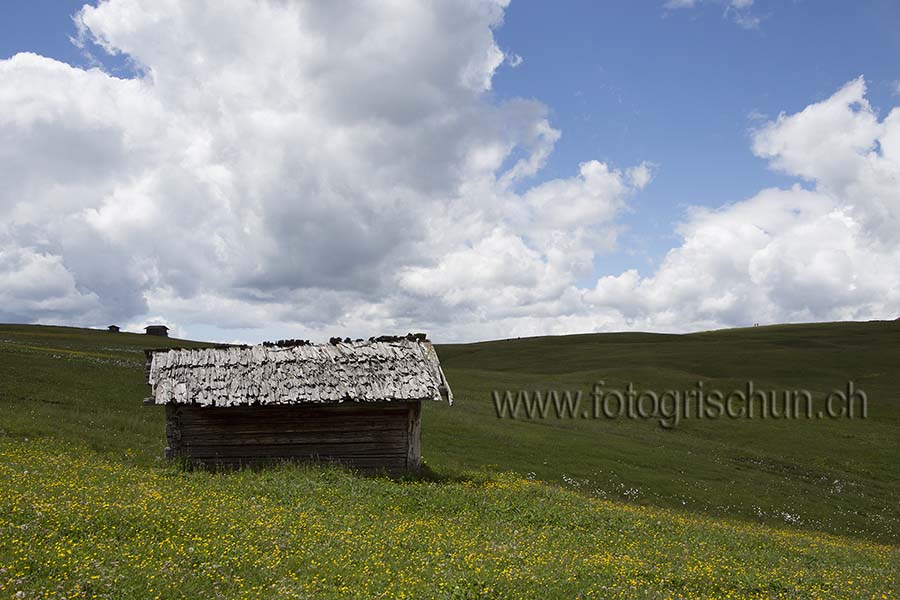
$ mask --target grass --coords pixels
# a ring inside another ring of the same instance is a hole
[[[337,468],[293,466],[228,473],[189,472],[162,460],[164,421],[159,407],[144,407],[143,348],[173,344],[172,340],[56,327],[0,326],[0,595],[17,598],[345,598],[577,598],[897,598],[900,587],[898,436],[900,326],[891,322],[756,328],[680,336],[629,334],[539,338],[438,347],[458,402],[452,407],[428,404],[423,419],[423,451],[431,474],[416,479],[363,478]],[[490,391],[497,388],[585,388],[598,379],[658,389],[688,385],[699,376],[711,385],[732,386],[749,377],[768,387],[811,387],[820,396],[852,377],[870,396],[868,420],[752,421],[685,421],[671,431],[647,421],[575,419],[512,420],[495,418]]]
[[[759,327],[683,335],[609,334],[535,338],[441,347],[442,364],[459,400],[454,407],[427,406],[422,446],[430,463],[440,469],[463,470],[489,465],[535,475],[539,479],[575,487],[594,496],[778,526],[826,532],[893,544],[900,542],[900,337],[900,322],[869,322]],[[605,381],[607,388],[622,388],[631,381],[636,389],[691,389],[701,379],[706,389],[741,390],[749,379],[762,390],[809,389],[814,395],[814,415],[828,392],[844,388],[850,379],[868,394],[868,419],[826,419],[682,420],[675,429],[662,429],[657,420],[599,419],[497,419],[491,390],[545,389],[582,390],[589,405],[588,393],[595,381]]]

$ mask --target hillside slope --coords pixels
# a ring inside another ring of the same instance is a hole
[[[466,469],[490,464],[576,487],[592,495],[778,525],[825,531],[891,543],[900,542],[900,355],[900,321],[769,326],[681,335],[637,334],[604,334],[533,338],[439,347],[439,355],[459,401],[453,408],[430,406],[425,415],[424,456],[438,468]],[[589,393],[594,383],[603,380],[607,389],[622,389],[632,381],[636,390],[691,390],[702,380],[706,391],[743,389],[750,380],[756,389],[773,391],[807,389],[813,394],[813,417],[822,408],[825,395],[852,382],[868,396],[868,418],[842,419],[683,419],[674,429],[661,428],[658,419],[555,419],[551,410],[545,419],[497,419],[492,390],[583,390],[585,408],[592,409]]]
[[[175,598],[179,597],[414,598],[572,597],[643,598],[897,597],[900,554],[890,516],[897,507],[897,482],[890,469],[897,452],[895,376],[887,366],[896,351],[897,330],[885,324],[850,324],[719,332],[689,336],[569,336],[438,348],[459,402],[452,407],[430,405],[424,417],[423,450],[432,474],[418,479],[361,478],[339,469],[288,467],[220,474],[183,471],[161,459],[164,443],[162,410],[143,406],[143,347],[189,342],[57,327],[0,326],[0,595],[14,597]],[[746,373],[768,373],[772,383],[794,382],[813,375],[823,389],[847,376],[862,377],[871,393],[870,419],[862,422],[826,422],[828,429],[792,429],[798,423],[685,422],[669,432],[650,422],[583,420],[529,422],[495,417],[490,388],[589,384],[595,377],[657,385],[686,381],[698,374],[730,383]],[[821,475],[842,477],[849,495],[830,490]],[[863,338],[846,357],[839,338],[854,339],[851,329]],[[780,508],[801,514],[801,522],[785,522]],[[818,494],[818,503],[804,500],[804,494]],[[768,355],[786,347],[778,361]]]

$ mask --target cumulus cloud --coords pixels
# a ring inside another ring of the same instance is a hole
[[[609,225],[629,194],[650,177],[645,165],[623,172],[591,160],[575,176],[529,188],[525,181],[540,171],[559,136],[539,101],[516,99],[497,104],[488,94],[494,72],[505,62],[517,66],[522,60],[497,48],[492,30],[502,23],[505,0],[478,0],[421,4],[363,3],[350,8],[329,3],[265,1],[242,3],[113,0],[84,8],[76,15],[79,44],[91,41],[111,54],[126,55],[139,75],[132,79],[116,78],[98,68],[82,69],[26,52],[0,62],[0,207],[5,223],[0,230],[3,275],[22,283],[7,290],[9,318],[94,324],[154,317],[233,328],[258,329],[280,324],[288,328],[394,327],[406,320],[456,323],[455,313],[432,317],[423,287],[446,290],[439,307],[457,307],[478,281],[480,297],[512,293],[521,306],[553,295],[592,264],[595,248],[608,246],[616,233]],[[471,261],[483,261],[481,277],[468,281],[460,274]],[[370,327],[358,324],[359,315],[368,315]],[[40,284],[52,278],[59,283],[51,289]]]
[[[677,330],[759,322],[892,318],[900,313],[900,109],[895,108],[881,121],[865,98],[865,82],[861,78],[849,83],[829,98],[792,115],[783,114],[755,131],[752,150],[775,169],[809,182],[807,187],[763,190],[754,197],[716,210],[694,208],[679,229],[683,244],[669,252],[657,272],[645,278],[633,271],[600,279],[587,298],[598,307],[615,307],[622,320],[635,326]]]
[[[7,248],[0,251],[0,321],[7,322],[27,321],[35,314],[64,317],[73,313],[90,315],[97,310],[98,298],[94,293],[79,291],[71,274],[66,270],[58,256],[46,255],[27,249]]]
[[[639,327],[674,330],[765,321],[881,316],[898,312],[898,157],[900,153],[900,112],[880,120],[865,100],[865,83],[856,80],[825,101],[765,124],[754,134],[753,152],[804,185],[770,191],[719,209],[693,208],[679,228],[683,241],[649,277],[633,271],[597,279],[596,265],[622,234],[619,219],[634,194],[653,182],[654,165],[615,166],[587,158],[569,177],[536,181],[559,137],[543,104],[531,99],[494,100],[491,79],[506,60],[492,33],[502,23],[505,0],[477,0],[398,5],[378,2],[341,6],[329,3],[271,0],[246,3],[110,0],[78,12],[80,38],[127,57],[139,75],[127,80],[25,52],[0,63],[0,320],[98,325],[168,321],[183,335],[215,330],[219,339],[254,341],[265,337],[351,335],[426,329],[437,339],[456,340]]]

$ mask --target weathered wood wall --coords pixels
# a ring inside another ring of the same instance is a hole
[[[165,451],[168,458],[182,458],[199,465],[233,467],[285,460],[298,461],[334,461],[365,471],[385,470],[394,472],[417,469],[420,461],[420,420],[421,402],[401,402],[277,405],[220,407],[168,404],[166,433],[169,446]]]

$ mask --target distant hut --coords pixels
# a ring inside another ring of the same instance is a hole
[[[365,471],[380,470],[395,472],[418,469],[420,462],[421,405],[423,401],[452,401],[452,396],[433,346],[422,338],[360,341],[334,341],[330,344],[277,346],[270,344],[257,346],[148,351],[148,380],[153,394],[146,403],[166,405],[167,458],[183,458],[194,464],[236,466],[282,460],[301,461],[317,460],[337,462]]]
[[[150,325],[145,327],[145,331],[146,335],[152,335],[164,337],[168,337],[168,330],[169,328],[165,325]]]
[[[117,333],[120,332],[120,328],[118,326],[114,325],[109,325],[107,329],[108,329],[109,332]]]

